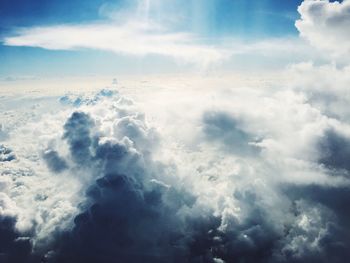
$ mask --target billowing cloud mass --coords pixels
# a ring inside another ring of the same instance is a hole
[[[192,143],[187,143],[172,127],[162,123],[159,108],[144,109],[159,122],[149,122],[133,102],[113,90],[103,90],[95,94],[76,97],[68,95],[57,99],[57,109],[52,113],[39,113],[39,121],[28,121],[11,132],[6,143],[17,158],[2,163],[1,188],[1,257],[4,262],[84,262],[237,262],[342,262],[348,255],[349,238],[348,225],[349,215],[346,211],[346,203],[349,193],[349,169],[346,163],[350,141],[348,125],[336,118],[328,116],[306,99],[306,93],[290,88],[284,91],[267,88],[257,90],[255,87],[233,88],[226,87],[203,96],[193,91],[201,105],[185,112],[177,109],[179,116],[173,116],[173,125],[184,128],[181,134],[191,131]],[[192,101],[167,101],[170,109],[190,108]],[[159,123],[157,129],[151,128],[155,123]],[[251,111],[251,104],[259,111]],[[26,138],[27,143],[23,145],[22,138]],[[210,100],[215,93],[216,101]],[[192,120],[189,128],[187,118]],[[184,89],[181,94],[188,95]]]
[[[7,106],[1,120],[2,133],[0,149],[0,262],[151,262],[230,263],[234,262],[263,263],[347,262],[350,255],[350,213],[348,207],[350,195],[350,113],[348,109],[349,60],[346,65],[327,64],[320,66],[308,62],[292,65],[285,71],[286,81],[269,83],[264,80],[245,85],[230,81],[217,81],[212,85],[190,88],[193,80],[183,80],[176,89],[169,88],[170,83],[135,91],[130,87],[128,96],[118,92],[119,87],[81,94],[65,94],[37,99],[35,95],[21,98],[31,113]],[[299,9],[314,15],[334,7],[347,19],[346,7],[348,2],[305,1]],[[339,45],[332,46],[335,53],[346,45],[344,38],[339,37]],[[0,101],[17,99],[3,96]],[[320,26],[315,24],[312,28],[316,32]],[[301,21],[307,21],[304,14]]]
[[[350,0],[335,1],[323,0],[306,0],[299,6],[298,10],[301,16],[300,20],[296,21],[296,26],[300,32],[301,36],[310,41],[312,45],[331,53],[339,57],[345,55],[349,57],[350,51],[350,38],[349,34],[350,20]]]

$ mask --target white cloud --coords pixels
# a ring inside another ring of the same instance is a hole
[[[288,77],[292,80],[288,86],[296,90],[304,92],[306,96],[313,106],[321,110],[323,114],[337,118],[343,121],[347,121],[350,117],[350,113],[348,105],[350,98],[348,88],[350,81],[350,66],[338,67],[334,64],[327,64],[316,66],[311,61],[292,65],[288,68]]]
[[[146,25],[139,23],[129,23],[121,25],[113,24],[97,24],[77,25],[68,25],[41,27],[25,29],[19,31],[17,36],[7,37],[4,41],[4,45],[17,46],[24,46],[39,47],[52,50],[70,50],[88,48],[109,51],[121,54],[135,55],[142,56],[150,54],[154,54],[173,57],[175,59],[202,64],[206,64],[219,61],[225,58],[225,51],[209,46],[196,43],[195,37],[185,33],[174,33],[165,31],[154,26]]]
[[[306,0],[299,6],[298,10],[301,15],[301,19],[296,21],[296,25],[302,37],[308,40],[314,46],[332,54],[338,58],[345,55],[349,58],[350,50],[350,36],[349,32],[350,24],[350,0],[344,0],[341,2],[337,1],[331,2],[327,0]]]
[[[15,29],[11,35],[5,36],[2,44],[10,46],[18,46],[37,47],[52,50],[72,50],[91,49],[109,51],[114,53],[135,56],[144,56],[152,54],[169,57],[178,62],[194,63],[204,68],[213,65],[227,67],[231,65],[237,65],[238,69],[257,66],[261,68],[275,68],[290,63],[299,62],[306,57],[310,59],[319,60],[320,54],[296,37],[272,38],[265,40],[244,41],[238,38],[223,36],[216,38],[204,37],[188,31],[183,31],[175,24],[186,21],[175,10],[181,9],[182,4],[162,1],[137,1],[136,6],[132,5],[128,8],[116,11],[114,5],[107,4],[103,5],[100,11],[104,18],[101,20],[88,23],[54,25]],[[161,10],[166,9],[165,16]],[[154,16],[154,9],[158,10]]]
[[[78,50],[91,49],[109,51],[118,54],[133,56],[159,55],[171,58],[177,62],[194,64],[202,68],[207,68],[213,66],[225,68],[230,65],[237,65],[238,69],[247,68],[251,65],[257,69],[263,63],[265,68],[275,68],[281,64],[285,65],[290,63],[299,62],[306,58],[317,60],[324,58],[318,52],[311,48],[303,41],[295,37],[279,38],[273,38],[265,40],[243,41],[237,38],[227,38],[217,39],[211,44],[206,44],[206,39],[187,32],[177,32],[169,30],[151,22],[126,23],[120,24],[113,21],[106,23],[98,23],[70,25],[63,25],[26,28],[15,31],[13,36],[8,36],[3,40],[4,45],[15,46],[37,47],[52,50]]]

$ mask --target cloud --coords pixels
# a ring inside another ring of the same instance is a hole
[[[192,63],[202,66],[206,66],[213,63],[217,63],[226,59],[231,54],[223,48],[216,45],[205,43],[199,36],[180,29],[176,24],[181,23],[188,25],[182,13],[189,5],[186,1],[175,3],[171,1],[121,1],[117,3],[105,3],[99,8],[100,20],[87,23],[68,24],[64,24],[17,29],[13,30],[12,34],[5,37],[2,41],[4,45],[13,46],[18,46],[37,47],[52,50],[66,50],[89,49],[108,51],[118,54],[136,56],[158,55],[172,58],[180,62]]]
[[[132,1],[131,3],[103,4],[100,9],[101,20],[85,23],[48,25],[13,29],[11,34],[6,35],[2,41],[4,45],[15,46],[36,47],[51,50],[83,50],[87,49],[107,51],[120,55],[143,57],[153,55],[170,58],[183,65],[184,62],[206,69],[213,66],[228,68],[234,67],[240,69],[251,70],[252,66],[260,70],[264,67],[275,68],[297,61],[302,61],[305,57],[320,60],[320,54],[296,37],[271,38],[266,40],[245,41],[239,38],[226,35],[213,38],[197,34],[189,29],[188,13],[184,10],[199,5],[195,3],[189,4],[185,1],[174,2],[170,1]],[[210,14],[195,12],[204,22],[197,26],[201,27],[212,18],[205,18]]]
[[[128,140],[120,141],[107,140],[97,145],[95,159],[97,168],[100,162],[101,167],[98,172],[96,181],[90,186],[87,192],[88,202],[88,208],[74,218],[75,225],[71,232],[63,236],[53,260],[59,262],[65,261],[108,262],[119,261],[138,262],[142,260],[157,262],[173,261],[177,258],[182,258],[184,253],[181,242],[183,238],[176,219],[177,209],[167,206],[163,196],[168,189],[156,184],[148,184],[146,178],[147,166],[143,166],[142,156],[132,146]]]
[[[207,112],[203,114],[203,116],[204,132],[208,138],[208,140],[218,140],[227,151],[239,153],[241,155],[248,155],[256,153],[259,151],[258,147],[254,145],[256,141],[256,138],[248,133],[241,129],[239,121],[234,118],[228,114],[224,112]]]
[[[16,159],[16,157],[12,151],[12,150],[8,148],[3,145],[0,145],[0,162],[6,162],[11,161]]]
[[[332,176],[318,164],[318,156],[307,155],[304,150],[310,148],[319,151],[317,142],[320,137],[307,127],[312,126],[324,132],[331,126],[332,122],[324,124],[319,112],[310,109],[310,105],[291,91],[286,92],[244,89],[214,91],[225,110],[209,111],[210,105],[207,101],[212,95],[198,97],[204,108],[187,115],[195,126],[198,121],[203,129],[192,135],[199,141],[199,145],[176,151],[170,147],[169,139],[174,145],[174,140],[163,136],[177,133],[159,133],[148,125],[144,114],[140,113],[131,102],[115,92],[97,92],[108,96],[85,95],[80,97],[80,104],[75,104],[76,96],[65,96],[61,111],[52,115],[43,115],[42,121],[24,125],[37,130],[32,142],[29,138],[27,147],[37,152],[30,163],[25,149],[18,146],[22,142],[12,135],[8,142],[19,154],[17,161],[4,163],[10,168],[4,178],[2,189],[6,210],[0,218],[11,217],[12,226],[3,223],[3,227],[12,233],[13,239],[4,241],[7,245],[2,254],[8,258],[15,256],[10,244],[19,237],[27,242],[26,258],[44,258],[49,262],[81,261],[92,262],[112,262],[116,259],[131,262],[139,262],[141,258],[154,262],[202,261],[209,262],[231,262],[238,258],[247,262],[302,262],[306,260],[329,260],[337,257],[332,248],[334,243],[343,239],[327,222],[343,228],[343,224],[337,221],[343,217],[335,202],[327,203],[308,194],[303,195],[302,189],[311,183],[321,187],[336,189],[346,181]],[[261,153],[248,160],[245,151],[248,143],[255,137],[260,137]],[[14,175],[20,163],[33,171],[31,176]],[[41,128],[49,119],[54,129],[46,130]],[[233,155],[224,145],[239,146]],[[27,192],[17,186],[20,182],[33,191]],[[280,188],[281,184],[294,189],[291,193]],[[252,102],[259,110],[252,113],[249,106]],[[38,188],[38,179],[47,182]],[[159,108],[152,108],[150,113],[157,114]],[[301,172],[304,176],[297,180],[296,174]],[[76,187],[61,185],[66,181]],[[298,158],[308,164],[300,166]],[[21,196],[34,203],[25,203]],[[295,126],[300,128],[297,132],[293,132]],[[202,131],[207,137],[203,142]],[[218,149],[211,146],[218,142]],[[172,107],[181,108],[176,105],[167,104]],[[236,107],[226,108],[233,103]]]
[[[1,216],[0,221],[0,258],[1,262],[7,263],[14,262],[34,262],[41,259],[31,255],[31,246],[29,238],[21,237],[16,231],[14,226],[16,219],[11,217],[5,217]]]
[[[347,87],[350,80],[349,74],[350,70],[348,64],[343,67],[335,65],[334,63],[330,64],[316,65],[312,62],[305,62],[292,65],[288,70],[288,76],[291,80],[289,87],[297,91],[302,92],[306,95],[311,104],[318,109],[324,114],[328,116],[333,117],[342,121],[346,121],[350,117],[350,113],[347,106],[349,98],[347,91]]]
[[[320,1],[316,0],[307,0],[302,2],[298,9],[302,19],[296,21],[296,26],[299,31],[301,36],[309,41],[314,46],[332,54],[338,57],[345,56],[349,57],[350,50],[348,29],[350,25],[350,0],[336,1],[331,2],[327,0]]]
[[[66,139],[69,145],[69,149],[72,157],[75,163],[83,165],[90,162],[92,157],[90,151],[90,147],[92,143],[92,139],[90,137],[90,129],[93,125],[93,122],[88,115],[84,114],[86,113],[75,112],[65,124],[64,127],[65,132],[63,138]]]
[[[50,113],[44,112],[32,119],[26,119],[12,131],[6,143],[16,154],[16,160],[1,163],[3,170],[0,185],[3,201],[0,219],[11,218],[11,225],[3,223],[2,227],[11,233],[10,238],[3,241],[8,249],[2,252],[4,257],[11,258],[14,239],[26,240],[25,258],[42,258],[49,262],[75,261],[98,262],[112,262],[116,260],[134,262],[145,260],[156,262],[231,262],[238,259],[248,262],[289,262],[322,261],[343,258],[332,249],[337,241],[342,242],[346,239],[330,226],[346,229],[340,208],[319,198],[313,198],[313,192],[301,190],[311,185],[327,189],[348,189],[348,178],[335,176],[320,158],[320,141],[330,152],[334,147],[333,140],[326,140],[327,131],[341,129],[347,139],[346,124],[327,116],[308,100],[307,92],[293,87],[282,90],[270,86],[256,90],[256,86],[233,89],[230,81],[227,85],[203,94],[202,89],[195,90],[181,89],[182,99],[164,100],[169,111],[165,113],[162,104],[151,104],[159,98],[177,98],[179,90],[161,89],[160,94],[151,90],[142,95],[145,114],[129,99],[110,89],[78,96],[68,94],[57,99],[57,109]],[[254,142],[260,150],[251,154],[250,142]],[[166,121],[171,117],[171,125],[161,121],[163,114],[167,114]],[[334,170],[344,169],[336,162],[331,162]],[[197,98],[198,107],[193,107],[193,97]],[[343,202],[344,195],[339,195],[339,203]],[[151,126],[146,116],[151,116]],[[182,127],[181,131],[173,127]]]
[[[15,29],[11,35],[5,37],[2,41],[4,45],[11,46],[37,47],[49,50],[69,50],[73,51],[90,49],[111,52],[118,55],[124,55],[134,57],[145,57],[152,55],[170,58],[181,65],[188,64],[206,69],[211,67],[228,68],[234,67],[240,70],[250,70],[252,66],[261,71],[261,64],[269,68],[279,68],[283,65],[302,61],[306,58],[313,59],[317,61],[325,59],[317,51],[296,37],[289,37],[263,40],[245,41],[232,37],[224,37],[211,40],[209,45],[207,39],[189,32],[175,31],[171,29],[163,28],[153,24],[146,25],[141,22],[123,23],[109,22],[97,22],[88,24],[58,25]]]
[[[70,50],[87,48],[92,49],[110,51],[115,53],[139,56],[143,56],[153,54],[171,57],[177,60],[182,60],[202,64],[206,64],[219,61],[225,58],[225,51],[206,45],[196,43],[195,37],[185,33],[170,32],[164,29],[159,29],[152,25],[145,25],[142,23],[132,22],[123,24],[97,23],[82,25],[65,25],[41,27],[24,29],[18,31],[16,35],[4,38],[4,44],[11,46],[23,46],[38,47],[53,50]]]
[[[350,138],[345,135],[340,134],[333,130],[329,130],[325,132],[324,137],[320,140],[319,147],[319,151],[321,156],[319,161],[326,166],[334,169],[343,169],[349,172],[350,170],[349,161],[350,147],[349,149]]]
[[[350,246],[349,241],[349,214],[345,207],[345,203],[349,195],[349,187],[332,187],[312,185],[301,187],[290,187],[286,193],[300,205],[310,207],[311,213],[316,213],[316,217],[313,217],[313,219],[309,216],[304,217],[303,222],[299,227],[309,230],[311,235],[307,236],[301,231],[299,232],[299,236],[306,236],[310,243],[318,243],[318,249],[312,253],[306,249],[299,256],[295,262],[319,262],[343,262],[349,256],[348,247]],[[315,233],[311,232],[318,231]]]
[[[63,171],[68,168],[68,166],[65,160],[61,158],[55,150],[48,150],[44,152],[43,157],[46,163],[50,170],[54,172],[59,173]]]

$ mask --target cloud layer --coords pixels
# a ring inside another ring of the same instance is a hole
[[[201,97],[194,91],[201,106],[183,112],[178,108],[190,109],[194,100],[168,101],[168,109],[176,109],[182,118],[174,116],[173,125],[185,128],[180,133],[159,120],[162,115],[157,107],[145,108],[149,115],[158,120],[157,130],[152,128],[141,111],[136,108],[133,102],[112,90],[103,90],[95,94],[77,97],[68,95],[58,99],[57,111],[39,116],[40,121],[29,121],[11,132],[5,142],[16,155],[16,159],[2,162],[1,195],[2,258],[7,262],[28,262],[43,258],[49,262],[75,261],[98,262],[137,262],[144,260],[155,262],[234,262],[238,259],[248,262],[342,262],[346,258],[349,236],[347,232],[348,214],[345,209],[349,183],[346,148],[337,149],[350,143],[350,136],[348,124],[325,114],[317,103],[307,100],[307,90],[301,91],[296,85],[283,91],[268,87],[262,89],[225,87]],[[191,141],[180,137],[190,130]],[[27,143],[23,146],[22,139],[26,133]],[[182,90],[183,97],[190,98],[189,94]],[[251,104],[259,111],[252,111]]]

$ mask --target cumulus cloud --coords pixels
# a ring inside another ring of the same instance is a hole
[[[350,113],[347,106],[349,99],[349,95],[347,91],[348,84],[350,80],[350,68],[348,64],[343,67],[339,67],[335,64],[326,64],[318,66],[311,62],[302,63],[291,65],[288,71],[288,78],[291,79],[289,87],[300,92],[303,92],[312,105],[321,111],[326,115],[344,121],[350,117]]]
[[[349,58],[350,48],[350,41],[348,32],[350,24],[350,0],[337,1],[321,0],[323,1],[315,0],[308,0],[302,2],[298,9],[301,16],[300,20],[296,20],[296,26],[299,31],[301,36],[309,40],[312,45],[325,51],[326,52],[330,52],[339,57],[345,55]]]
[[[150,127],[146,117],[132,102],[113,91],[103,90],[96,95],[64,96],[58,99],[62,105],[57,112],[42,116],[40,122],[28,123],[11,135],[7,142],[18,153],[16,160],[2,163],[4,168],[1,179],[3,228],[9,233],[1,256],[10,262],[41,258],[49,262],[75,261],[98,262],[112,262],[116,260],[132,262],[143,260],[155,262],[233,262],[238,259],[247,262],[295,262],[341,260],[347,246],[347,236],[339,234],[340,229],[346,229],[345,218],[337,204],[343,202],[344,194],[339,195],[339,202],[328,202],[307,189],[311,184],[320,189],[347,190],[348,178],[333,176],[332,170],[349,169],[333,161],[334,142],[322,136],[332,129],[338,134],[339,126],[312,106],[298,91],[280,91],[268,88],[263,90],[246,88],[213,91],[220,103],[212,106],[209,98],[214,95],[202,96],[202,108],[186,112],[192,123],[192,136],[197,138],[194,143],[182,146],[175,142],[187,143],[173,130],[162,132],[166,127],[159,123],[157,129]],[[28,128],[35,130],[36,136],[23,146],[20,139]],[[12,248],[19,244],[25,246],[22,258],[16,259]],[[155,107],[147,112],[158,120],[160,112]],[[321,156],[319,147],[327,148],[329,155]],[[188,120],[176,118],[176,126],[184,124]],[[179,109],[178,100],[167,106]],[[48,130],[42,129],[43,124],[56,128]],[[260,110],[251,112],[250,103]],[[18,166],[30,169],[22,172]],[[186,102],[181,102],[186,109]]]

